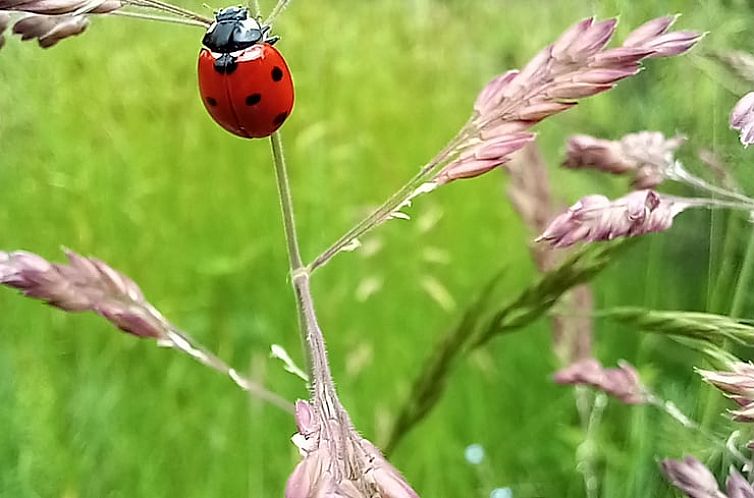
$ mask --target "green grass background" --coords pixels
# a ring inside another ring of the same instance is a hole
[[[163,313],[232,363],[292,399],[307,395],[303,385],[266,357],[271,343],[279,343],[301,359],[268,144],[238,140],[211,123],[197,96],[195,68],[201,30],[118,18],[97,18],[85,35],[47,51],[10,39],[0,54],[0,248],[29,250],[60,260],[62,246],[100,257],[133,277]],[[284,130],[304,254],[309,259],[396,188],[436,152],[465,120],[477,91],[495,74],[522,64],[571,24],[588,15],[620,16],[619,36],[653,16],[681,11],[680,27],[711,31],[694,57],[649,62],[641,75],[538,127],[559,197],[568,203],[589,192],[622,193],[623,180],[557,170],[566,136],[578,132],[613,138],[642,128],[690,136],[680,155],[692,169],[700,167],[694,151],[705,146],[719,153],[751,193],[751,159],[727,128],[727,111],[746,89],[701,54],[735,47],[753,51],[754,9],[744,0],[706,1],[296,0],[275,26],[297,83],[297,108]],[[289,417],[247,398],[224,378],[175,353],[113,331],[98,317],[65,315],[3,289],[0,293],[0,496],[10,498],[281,497],[285,479],[298,459],[289,438],[295,429]],[[420,200],[411,211],[415,221],[389,223],[364,242],[379,250],[343,255],[316,275],[314,291],[341,396],[359,429],[372,440],[384,440],[388,423],[433,344],[491,273],[507,267],[505,287],[513,295],[536,276],[525,247],[531,237],[505,200],[503,175],[456,183]],[[548,324],[544,321],[500,340],[462,363],[435,412],[396,450],[393,460],[425,498],[486,497],[494,487],[511,487],[516,497],[579,497],[585,495],[575,456],[581,437],[571,390],[552,385],[550,376],[557,363],[550,351]],[[648,237],[596,282],[597,307],[631,304],[662,308],[727,311],[736,281],[729,279],[716,288],[722,238],[729,233],[737,248],[727,261],[738,268],[750,229],[741,216],[700,212],[683,214],[670,233]],[[598,452],[602,497],[674,496],[659,476],[655,459],[689,452],[709,456],[709,447],[652,409],[611,404],[600,433]],[[723,421],[720,397],[706,394],[690,370],[702,360],[677,345],[605,322],[597,324],[597,355],[608,364],[624,357],[636,363],[649,385],[699,419],[712,401],[707,420],[713,431]],[[421,284],[430,277],[446,287],[456,307],[438,305]],[[488,454],[482,467],[464,461],[465,446],[482,444]],[[379,291],[364,300],[358,291],[365,281],[378,282]],[[439,251],[447,261],[431,262]],[[185,6],[203,10],[197,0]]]

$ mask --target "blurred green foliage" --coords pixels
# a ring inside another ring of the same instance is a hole
[[[0,248],[27,249],[60,260],[60,245],[102,258],[134,278],[165,315],[229,361],[292,399],[307,396],[303,385],[266,357],[271,343],[279,343],[301,359],[268,144],[235,139],[213,124],[200,104],[194,76],[201,30],[112,17],[95,19],[88,33],[48,51],[10,39],[0,55]],[[311,258],[370,208],[378,204],[436,152],[465,120],[477,91],[495,74],[521,65],[572,23],[588,15],[621,17],[619,37],[650,17],[681,11],[680,27],[711,31],[692,56],[650,62],[642,74],[538,127],[559,196],[567,203],[587,193],[619,194],[625,187],[623,180],[557,170],[566,136],[578,132],[613,138],[645,128],[690,137],[680,156],[691,169],[701,168],[695,150],[706,147],[719,153],[751,194],[750,158],[727,128],[727,111],[746,88],[702,54],[732,48],[753,51],[754,10],[747,1],[545,0],[296,0],[275,26],[297,83],[296,111],[284,128],[304,254]],[[0,300],[0,496],[82,498],[279,496],[297,457],[288,437],[295,431],[292,419],[243,396],[229,381],[177,354],[114,332],[96,316],[68,316],[2,290]],[[503,196],[504,177],[493,173],[477,180],[460,182],[421,199],[411,211],[415,221],[389,223],[364,242],[372,249],[340,256],[315,277],[315,294],[342,399],[365,436],[378,442],[433,343],[491,274],[505,267],[511,296],[535,276],[526,247],[531,237]],[[464,362],[434,414],[399,446],[393,460],[425,498],[486,497],[493,487],[511,487],[517,497],[580,497],[585,493],[574,455],[582,438],[571,390],[552,385],[547,321],[503,338]],[[725,235],[734,243],[727,262],[739,266],[750,228],[741,216],[698,211],[681,215],[671,233],[648,237],[595,283],[598,307],[624,305],[726,312],[735,280],[716,285]],[[650,408],[610,405],[599,439],[603,497],[673,496],[659,476],[655,458],[703,450],[699,440]],[[672,343],[606,322],[598,324],[597,355],[608,364],[623,357],[636,363],[652,387],[699,419],[712,401],[711,429],[722,422],[719,397],[702,395],[690,369],[700,358]],[[487,459],[477,468],[464,461],[464,448],[474,442],[486,447]],[[440,283],[453,298],[439,305],[425,289]],[[195,0],[187,8],[205,9]]]

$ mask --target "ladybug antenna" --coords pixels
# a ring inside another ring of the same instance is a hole
[[[290,3],[291,0],[278,0],[274,8],[268,17],[264,22],[265,25],[269,25],[273,23],[276,18],[283,12]]]

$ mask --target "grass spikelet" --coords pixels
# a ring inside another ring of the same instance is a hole
[[[727,316],[701,312],[673,311],[655,310],[631,307],[619,307],[599,312],[597,316],[620,322],[626,325],[656,333],[673,336],[700,339],[717,345],[724,340],[729,339],[743,345],[754,346],[754,326]]]

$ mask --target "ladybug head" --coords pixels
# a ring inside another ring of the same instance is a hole
[[[244,7],[228,7],[215,12],[215,21],[208,29],[203,39],[203,45],[214,53],[230,53],[245,49],[259,43],[268,41],[266,35],[269,30],[269,26],[262,26],[257,19],[249,15],[249,10]]]

